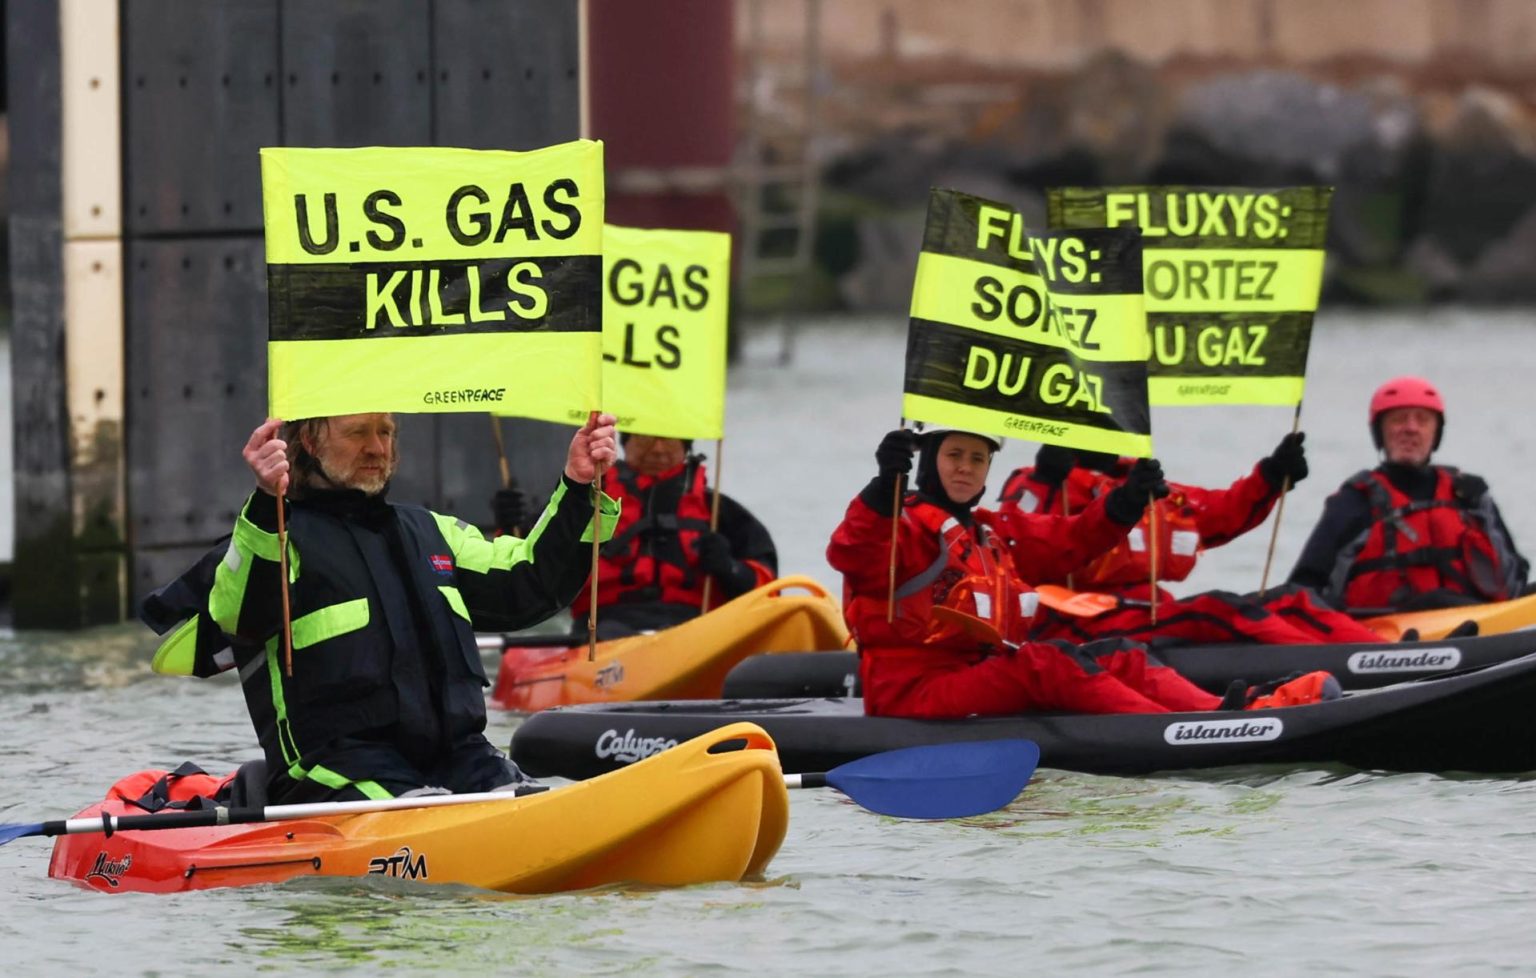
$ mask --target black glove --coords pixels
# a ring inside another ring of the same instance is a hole
[[[1488,492],[1488,487],[1486,481],[1480,477],[1469,473],[1461,473],[1456,476],[1453,482],[1453,491],[1457,498],[1469,505],[1476,506]]]
[[[898,429],[885,434],[875,454],[880,476],[888,478],[908,473],[912,470],[912,459],[917,447],[918,435],[914,429]]]
[[[1170,494],[1170,488],[1164,478],[1160,463],[1155,459],[1137,459],[1122,483],[1109,493],[1106,499],[1105,512],[1115,522],[1128,526],[1136,524],[1141,518],[1149,498],[1163,499]]]
[[[1292,432],[1284,437],[1271,455],[1259,462],[1260,473],[1273,488],[1279,489],[1286,479],[1293,486],[1307,477],[1309,471],[1303,445],[1305,432]]]
[[[696,549],[700,567],[712,575],[720,576],[729,574],[736,562],[733,557],[731,544],[724,534],[713,531],[705,531],[697,538]]]
[[[706,531],[700,534],[696,544],[696,551],[700,567],[718,582],[723,593],[728,597],[736,597],[752,589],[757,579],[753,569],[745,563],[734,558],[730,541],[724,534],[713,531]]]
[[[505,488],[497,491],[493,497],[492,504],[496,527],[504,533],[509,534],[519,533],[527,520],[527,500],[525,494],[518,488]]]
[[[1035,481],[1054,487],[1061,485],[1076,465],[1077,459],[1076,453],[1073,449],[1052,445],[1042,445],[1036,456],[1033,477]]]
[[[918,444],[918,433],[911,429],[897,429],[886,434],[875,452],[879,473],[860,493],[860,497],[869,508],[879,515],[890,516],[894,511],[894,500],[899,478],[912,470],[913,455]]]

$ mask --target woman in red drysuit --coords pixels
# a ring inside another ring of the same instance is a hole
[[[1146,498],[1167,492],[1156,461],[1139,462],[1123,489],[1103,497],[1078,516],[1066,518],[1018,513],[1006,518],[975,508],[999,443],[989,437],[946,429],[925,434],[916,492],[906,496],[895,526],[896,582],[894,609],[887,609],[893,509],[900,478],[910,470],[917,434],[903,430],[887,434],[876,454],[880,474],[851,502],[828,547],[828,560],[845,578],[845,618],[858,641],[866,713],[874,715],[939,718],[1010,714],[1034,710],[1066,710],[1090,713],[1148,713],[1291,705],[1337,695],[1337,685],[1327,673],[1313,673],[1279,687],[1270,695],[1255,697],[1239,682],[1225,699],[1203,691],[1151,657],[1143,646],[1121,640],[1083,646],[1025,641],[1038,596],[1014,573],[1009,550],[1027,549],[1070,570],[1113,545],[1139,517]]]

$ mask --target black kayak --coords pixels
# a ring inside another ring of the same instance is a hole
[[[1223,693],[1235,678],[1255,685],[1301,672],[1329,670],[1346,690],[1370,689],[1420,678],[1444,675],[1499,663],[1536,652],[1536,631],[1518,631],[1485,636],[1421,642],[1344,643],[1315,645],[1268,645],[1246,644],[1155,647],[1152,653],[1196,684],[1212,692]],[[721,693],[727,698],[844,697],[860,695],[855,653],[831,651],[755,655],[741,662],[728,674]]]
[[[1350,694],[1329,702],[1271,710],[1158,714],[1040,714],[939,721],[866,717],[857,698],[632,702],[556,708],[531,716],[516,730],[511,743],[512,758],[531,775],[582,779],[620,767],[726,723],[751,720],[766,729],[777,745],[785,772],[822,772],[869,754],[924,744],[1004,738],[1029,738],[1041,747],[1041,766],[1092,773],[1125,774],[1257,764],[1343,764],[1369,770],[1495,773],[1536,772],[1536,654],[1469,672]]]

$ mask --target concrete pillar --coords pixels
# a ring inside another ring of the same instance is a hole
[[[126,559],[123,528],[123,358],[117,5],[81,0],[42,0],[7,6],[11,143],[12,358],[16,497],[14,615],[16,626],[66,628],[122,620],[126,602]]]

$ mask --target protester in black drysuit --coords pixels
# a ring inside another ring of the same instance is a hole
[[[368,413],[288,423],[270,420],[255,429],[243,453],[257,480],[209,586],[207,560],[158,594],[152,609],[165,616],[167,603],[185,609],[201,590],[208,608],[178,633],[188,645],[181,672],[214,672],[219,634],[230,641],[250,714],[266,756],[268,801],[282,803],[388,797],[426,790],[487,791],[525,780],[515,765],[485,739],[484,673],[473,630],[513,630],[533,625],[566,606],[586,581],[593,510],[590,487],[598,465],[616,457],[612,416],[600,415],[577,432],[570,447],[562,480],[527,537],[488,540],[466,522],[384,498],[398,458],[393,417]],[[286,509],[292,642],[291,675],[284,650],[277,527],[278,500],[292,473]],[[609,531],[617,514],[611,500],[604,499],[602,524]]]

